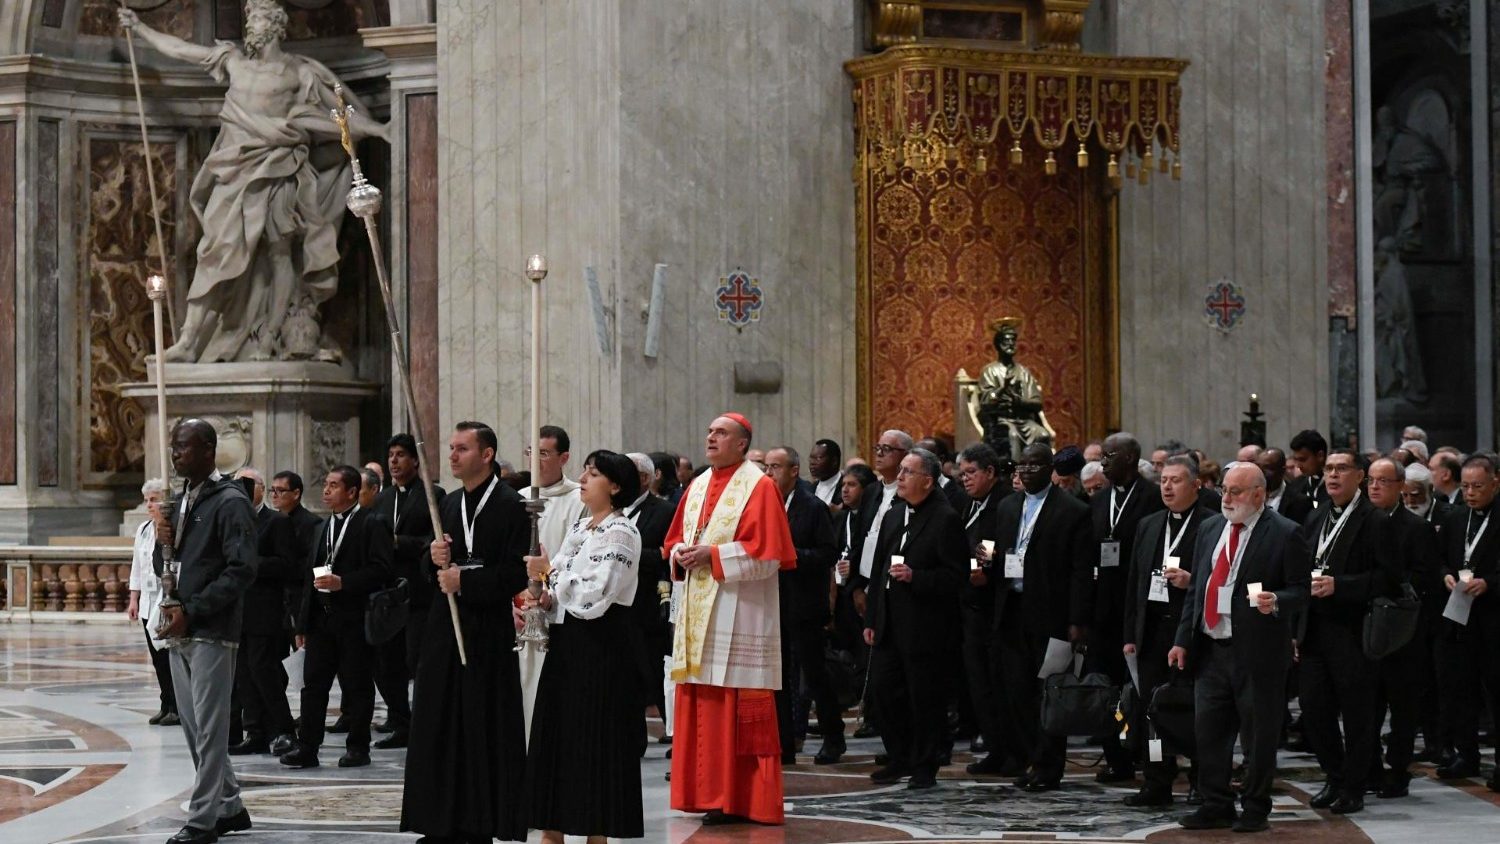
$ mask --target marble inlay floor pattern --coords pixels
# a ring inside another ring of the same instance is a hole
[[[137,629],[125,626],[62,626],[0,625],[0,843],[163,841],[182,825],[192,772],[180,728],[149,727],[145,718],[156,709],[156,693]],[[933,791],[874,786],[867,780],[878,740],[852,741],[843,765],[812,766],[815,737],[797,765],[786,769],[786,826],[702,828],[697,818],[669,810],[664,746],[653,742],[642,765],[647,840],[676,843],[812,844],[822,842],[976,841],[1029,842],[1243,842],[1232,833],[1189,833],[1175,824],[1185,807],[1136,811],[1119,802],[1131,790],[1094,782],[1098,749],[1073,746],[1064,788],[1041,796],[1021,793],[1000,780],[965,776],[961,752]],[[342,750],[342,736],[328,736],[321,769],[287,770],[267,755],[235,759],[255,829],[234,838],[248,842],[384,842],[413,838],[397,832],[404,751],[375,751],[371,767],[341,770],[332,764]],[[1300,842],[1474,842],[1491,839],[1500,824],[1500,797],[1487,791],[1479,779],[1440,784],[1424,768],[1407,800],[1369,800],[1367,812],[1341,819],[1306,807],[1320,783],[1315,764],[1305,755],[1285,754],[1274,798],[1272,838]]]

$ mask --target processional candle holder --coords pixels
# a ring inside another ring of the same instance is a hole
[[[531,447],[530,452],[531,497],[524,503],[530,524],[530,554],[538,557],[542,551],[540,543],[540,520],[546,506],[541,499],[540,442],[541,371],[542,283],[548,273],[547,261],[542,254],[533,254],[528,258],[525,275],[532,284],[531,387]],[[546,612],[539,604],[544,585],[542,580],[529,579],[527,591],[534,605],[522,610],[523,629],[518,632],[514,648],[518,653],[530,644],[544,654],[548,646],[548,626]]]
[[[158,407],[157,424],[159,470],[163,481],[170,488],[171,478],[167,454],[164,347],[163,309],[167,294],[166,278],[158,273],[147,277],[147,294],[153,309],[155,355],[154,364]],[[158,638],[162,637],[167,625],[167,609],[181,607],[181,602],[177,587],[180,573],[180,562],[176,560],[174,542],[159,542],[162,559],[161,592],[158,604],[160,610],[156,632]],[[177,511],[177,499],[169,495],[157,512],[169,514]]]

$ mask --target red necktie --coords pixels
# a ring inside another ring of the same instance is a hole
[[[1216,560],[1205,594],[1204,617],[1207,629],[1213,629],[1219,623],[1220,615],[1217,606],[1218,591],[1226,583],[1233,559],[1237,551],[1243,524],[1233,524],[1228,542]]]

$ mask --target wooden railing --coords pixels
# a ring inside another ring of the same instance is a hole
[[[131,565],[131,547],[39,546],[0,546],[0,564],[5,576],[0,585],[0,618],[8,617],[12,620],[30,620],[125,621],[129,598],[129,577]]]

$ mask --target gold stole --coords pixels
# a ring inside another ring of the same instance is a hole
[[[745,460],[735,472],[717,502],[707,524],[699,531],[700,516],[712,478],[711,471],[694,480],[689,487],[683,515],[684,545],[721,545],[733,542],[739,520],[758,481],[764,474],[758,467]],[[719,585],[709,565],[690,571],[685,583],[680,617],[675,625],[671,677],[675,682],[699,674],[704,645]]]

